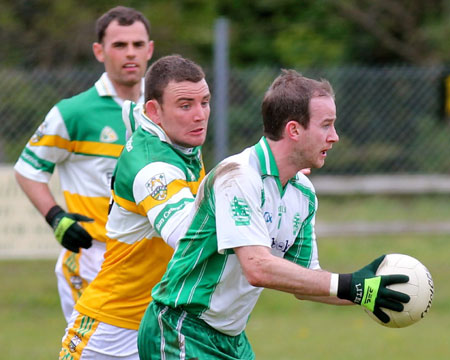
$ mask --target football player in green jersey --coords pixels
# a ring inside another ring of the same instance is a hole
[[[219,163],[204,179],[197,195],[190,225],[185,235],[181,239],[162,279],[152,290],[153,299],[144,316],[139,330],[138,347],[141,360],[158,359],[254,359],[254,355],[245,333],[246,324],[262,290],[268,288],[290,293],[299,298],[339,305],[356,303],[370,309],[380,320],[387,322],[390,318],[379,308],[384,307],[400,312],[405,302],[409,301],[408,295],[388,289],[388,284],[408,282],[408,277],[404,275],[375,276],[376,270],[383,259],[383,255],[360,270],[350,274],[333,274],[320,268],[314,227],[317,204],[317,200],[313,184],[300,170],[306,168],[319,168],[323,166],[328,153],[340,138],[335,130],[336,110],[333,89],[327,80],[318,81],[304,77],[292,70],[285,70],[272,84],[266,93],[262,105],[264,135],[257,144]]]

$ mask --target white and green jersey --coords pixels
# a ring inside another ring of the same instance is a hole
[[[192,217],[192,222],[186,234],[181,240],[162,280],[154,289],[152,293],[154,300],[172,307],[179,307],[197,316],[217,330],[228,335],[236,336],[244,330],[249,316],[262,290],[249,284],[245,276],[233,248],[256,245],[270,247],[273,254],[308,268],[320,269],[314,227],[317,202],[314,188],[306,176],[299,173],[283,187],[278,176],[278,168],[264,136],[256,145],[224,160],[209,173],[203,182],[195,202],[196,210]]]

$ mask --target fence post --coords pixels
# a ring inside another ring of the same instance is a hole
[[[224,159],[228,154],[228,84],[229,80],[228,43],[228,27],[229,29],[228,19],[224,18],[218,18],[215,23],[214,60],[214,86],[213,101],[214,105],[213,109],[214,129],[214,154],[215,164]]]

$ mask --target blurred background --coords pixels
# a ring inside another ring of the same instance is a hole
[[[109,8],[119,4],[137,8],[151,20],[151,37],[155,43],[154,59],[176,52],[193,59],[205,68],[213,96],[212,112],[207,140],[204,147],[204,159],[208,170],[221,159],[258,141],[261,135],[260,105],[264,92],[282,68],[293,68],[309,77],[329,79],[335,89],[338,114],[337,129],[341,140],[330,152],[325,166],[311,174],[322,204],[330,197],[346,195],[387,195],[390,202],[396,195],[411,196],[432,195],[442,200],[450,194],[450,45],[450,1],[446,0],[341,0],[156,0],[112,1],[0,0],[0,196],[0,230],[8,241],[0,241],[0,257],[54,254],[57,247],[49,235],[47,226],[23,197],[12,176],[12,167],[24,146],[51,107],[62,98],[69,97],[91,87],[103,69],[92,54],[95,19]],[[450,232],[447,214],[436,210],[432,200],[427,216],[415,215],[410,203],[397,205],[409,208],[407,212],[396,211],[400,218],[361,219],[344,205],[321,222],[327,211],[319,211],[318,233],[335,232],[337,224],[341,232],[412,231]],[[26,224],[22,221],[24,212],[28,214]]]
[[[69,97],[92,86],[103,70],[92,54],[95,19],[114,5],[132,6],[144,13],[151,22],[151,37],[155,44],[153,59],[175,53],[191,58],[205,68],[213,96],[212,112],[204,154],[205,164],[209,170],[217,161],[258,141],[262,133],[260,106],[264,92],[282,68],[293,68],[309,77],[329,79],[335,89],[338,118],[336,125],[341,140],[328,155],[326,165],[310,174],[319,198],[317,232],[324,244],[322,265],[332,264],[340,269],[347,264],[351,248],[362,247],[358,259],[361,265],[384,251],[403,251],[430,261],[447,251],[450,232],[450,50],[450,0],[136,0],[132,1],[44,0],[0,0],[0,258],[4,268],[13,269],[8,276],[19,273],[17,269],[32,267],[29,271],[39,277],[41,266],[50,270],[41,273],[53,298],[44,301],[45,310],[57,306],[56,284],[50,267],[60,249],[47,225],[21,192],[14,180],[12,168],[25,144],[53,105],[62,98]],[[441,279],[450,274],[449,265],[443,260],[430,270],[437,271]],[[348,248],[348,253],[333,253],[333,238]],[[57,309],[42,320],[54,319],[59,326],[63,320]],[[440,316],[449,316],[448,301],[443,296]],[[449,350],[442,342],[443,350],[433,355],[435,359],[446,358]],[[18,322],[4,314],[3,322]],[[21,283],[12,277],[11,289]],[[350,337],[361,331],[359,322]],[[58,193],[58,182],[53,180],[52,187]],[[283,355],[278,358],[296,358],[290,353]],[[348,351],[342,358],[354,358]],[[450,330],[448,321],[441,331]],[[0,349],[10,343],[0,341]],[[258,359],[269,351],[261,350]],[[430,354],[430,348],[424,347],[424,353]],[[450,294],[448,287],[441,294]],[[18,298],[8,300],[17,304]]]

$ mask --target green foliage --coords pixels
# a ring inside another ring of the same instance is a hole
[[[230,38],[231,62],[233,66],[244,66],[262,64],[290,67],[328,66],[346,63],[368,64],[403,61],[416,64],[449,62],[450,51],[446,45],[450,29],[448,25],[449,10],[442,0],[424,2],[419,0],[396,0],[392,2],[316,0],[297,1],[293,0],[139,0],[107,1],[69,0],[65,1],[45,0],[11,1],[0,0],[0,63],[7,65],[36,66],[42,67],[86,65],[95,62],[90,46],[94,40],[94,21],[108,9],[117,5],[130,6],[142,11],[152,22],[152,36],[156,44],[155,58],[176,52],[192,58],[204,65],[212,62],[213,31],[214,23],[219,16],[229,18],[231,27]]]

